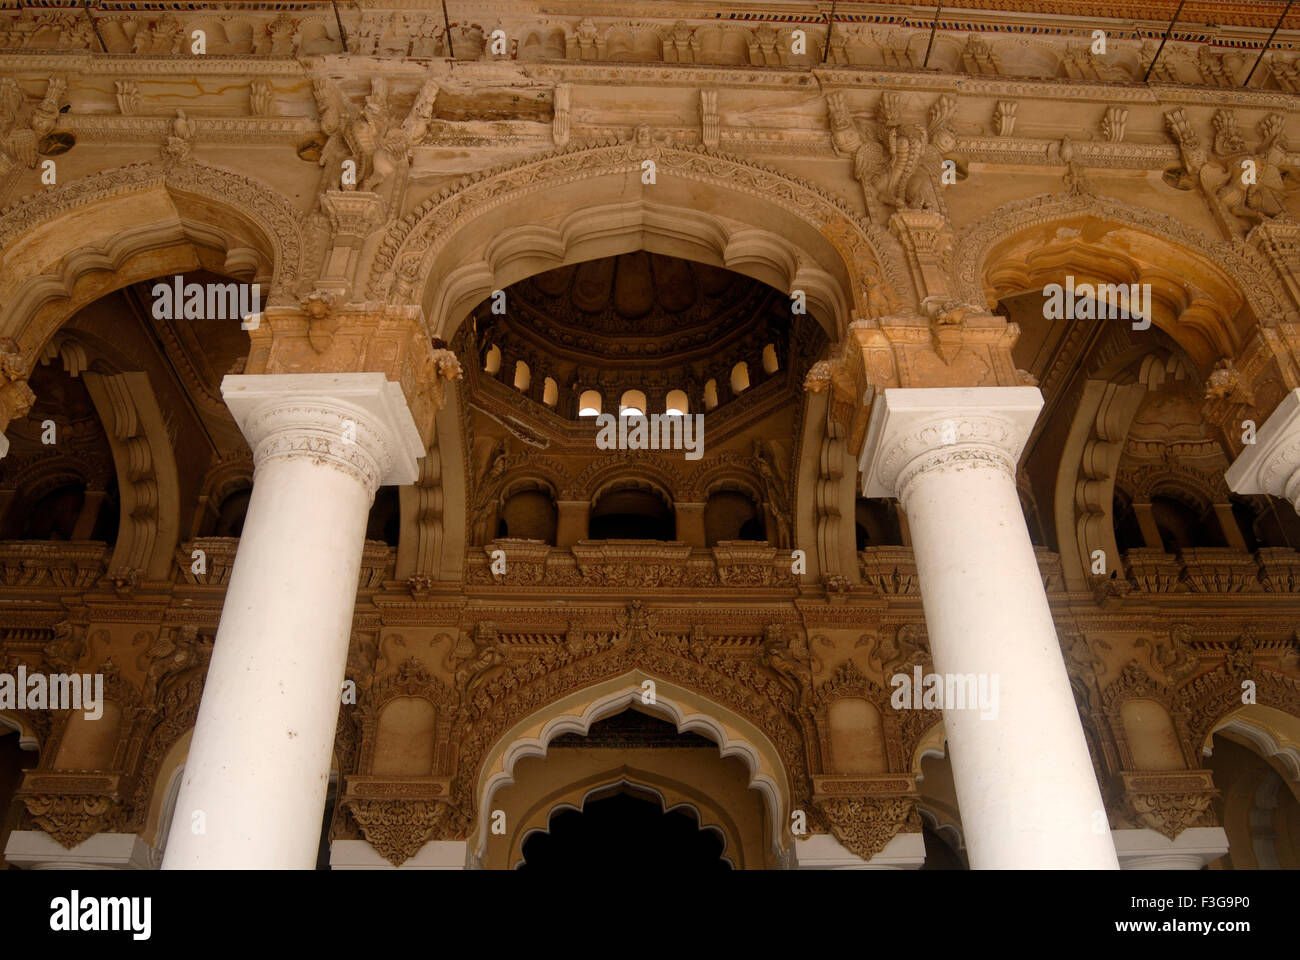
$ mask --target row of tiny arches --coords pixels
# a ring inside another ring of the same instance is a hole
[[[628,389],[619,398],[618,411],[619,415],[641,415],[649,413],[646,393],[637,389]],[[578,416],[583,417],[597,416],[603,412],[604,399],[599,390],[589,389],[580,394]],[[684,415],[690,412],[689,397],[683,389],[673,389],[665,395],[663,412],[672,415]],[[749,364],[745,361],[738,361],[733,367],[728,382],[733,395],[739,395],[750,388]],[[526,361],[516,360],[512,386],[521,392],[527,393],[533,385],[531,371]],[[555,380],[547,375],[543,381],[542,404],[555,409],[559,401],[559,389]],[[779,361],[773,344],[767,344],[762,351],[762,365],[765,374],[770,375],[779,371]],[[486,353],[484,372],[495,377],[501,372],[501,351],[494,344]],[[704,384],[703,399],[705,411],[713,410],[719,403],[716,379],[711,378]]]

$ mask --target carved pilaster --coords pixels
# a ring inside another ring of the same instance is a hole
[[[946,217],[935,211],[912,209],[900,209],[891,216],[888,226],[902,244],[913,279],[921,299],[934,296],[946,297],[952,289],[951,264],[954,242],[951,226]]]
[[[378,194],[369,192],[328,190],[321,193],[320,205],[330,222],[332,243],[326,255],[321,276],[317,283],[321,289],[334,292],[341,297],[346,297],[351,291],[364,242],[373,230],[383,221],[385,203]]]

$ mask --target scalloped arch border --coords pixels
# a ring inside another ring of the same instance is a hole
[[[486,767],[479,775],[478,810],[487,812],[497,791],[515,783],[513,772],[517,763],[524,758],[546,758],[551,740],[569,732],[585,737],[594,723],[641,702],[641,681],[652,678],[657,685],[655,705],[646,705],[648,711],[675,724],[679,732],[697,733],[717,743],[721,759],[739,755],[750,771],[749,788],[759,792],[769,815],[771,849],[780,854],[783,850],[784,811],[789,805],[787,792],[773,775],[762,771],[764,754],[779,765],[775,773],[784,779],[788,778],[776,746],[768,740],[765,751],[747,740],[729,738],[723,723],[710,714],[690,711],[663,693],[674,684],[650,676],[638,668],[605,683],[622,687],[582,705],[552,705],[536,711],[512,726],[514,730],[531,726],[542,716],[558,708],[561,712],[547,720],[536,737],[520,737],[507,744],[500,755],[500,770],[489,776]],[[489,839],[490,820],[483,816],[475,851],[475,856],[482,857]],[[723,716],[731,711],[710,701],[714,710]],[[495,746],[484,756],[490,756]]]
[[[267,184],[231,170],[196,162],[167,168],[158,161],[126,165],[74,180],[54,189],[16,201],[0,211],[0,247],[12,247],[16,239],[40,227],[49,225],[65,214],[90,205],[157,188],[172,194],[193,194],[233,209],[237,215],[256,227],[266,241],[272,268],[272,294],[292,289],[300,277],[304,247],[301,223],[305,216],[283,195]],[[60,263],[77,250],[75,236]],[[37,282],[51,274],[43,274],[27,282]]]
[[[988,266],[987,260],[993,246],[1029,228],[1080,215],[1089,215],[1148,233],[1185,248],[1223,270],[1236,285],[1243,298],[1261,322],[1276,322],[1292,311],[1286,305],[1286,295],[1262,255],[1244,241],[1218,240],[1164,213],[1103,196],[1072,196],[1057,194],[1044,194],[1000,205],[961,231],[954,252],[957,282],[962,296],[978,304],[986,303],[982,278]]]
[[[708,831],[722,836],[723,850],[718,857],[729,864],[733,870],[738,868],[731,851],[731,838],[722,825],[706,821],[703,811],[694,803],[687,800],[677,802],[670,807],[661,789],[650,783],[624,775],[586,790],[581,797],[581,805],[577,806],[566,800],[560,800],[553,804],[545,815],[545,827],[537,827],[527,830],[520,839],[520,849],[535,834],[550,834],[551,822],[557,813],[572,811],[583,813],[588,802],[598,794],[616,794],[616,788],[633,788],[628,792],[649,794],[656,798],[664,815],[684,809],[690,811],[696,822],[700,832]],[[510,869],[518,869],[525,861],[522,859],[511,865]]]
[[[840,253],[852,284],[853,311],[866,316],[863,292],[857,278],[877,272],[898,289],[908,289],[907,274],[888,232],[852,211],[848,203],[812,183],[743,158],[711,150],[618,143],[567,147],[467,176],[447,186],[389,228],[375,256],[366,286],[370,299],[391,299],[400,281],[428,277],[434,257],[449,244],[459,229],[489,210],[563,183],[574,183],[609,175],[640,173],[642,160],[654,159],[660,172],[750,194],[763,203],[774,205],[799,218],[819,232]],[[870,254],[871,262],[863,263],[862,252]]]

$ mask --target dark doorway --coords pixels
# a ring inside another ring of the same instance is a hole
[[[623,793],[587,802],[582,812],[567,810],[551,817],[549,833],[533,833],[523,844],[524,863],[518,869],[544,872],[643,869],[691,872],[718,872],[733,869],[721,856],[724,842],[715,830],[701,830],[695,818],[681,810],[665,814],[658,802]]]

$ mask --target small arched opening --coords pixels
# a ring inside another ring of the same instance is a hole
[[[647,411],[647,404],[646,397],[643,391],[635,389],[626,390],[620,399],[619,408],[619,416],[644,416]]]
[[[554,497],[549,490],[539,487],[527,487],[507,494],[500,509],[497,534],[499,538],[514,538],[538,540],[552,546],[556,544],[558,513]]]
[[[766,541],[766,534],[761,504],[751,495],[738,489],[720,489],[710,494],[705,504],[704,517],[706,545],[711,547],[722,541]]]
[[[657,491],[630,484],[628,486],[613,488],[599,495],[593,503],[589,515],[588,540],[612,540],[619,539],[669,541],[675,540],[675,517],[673,509],[664,496]]]

